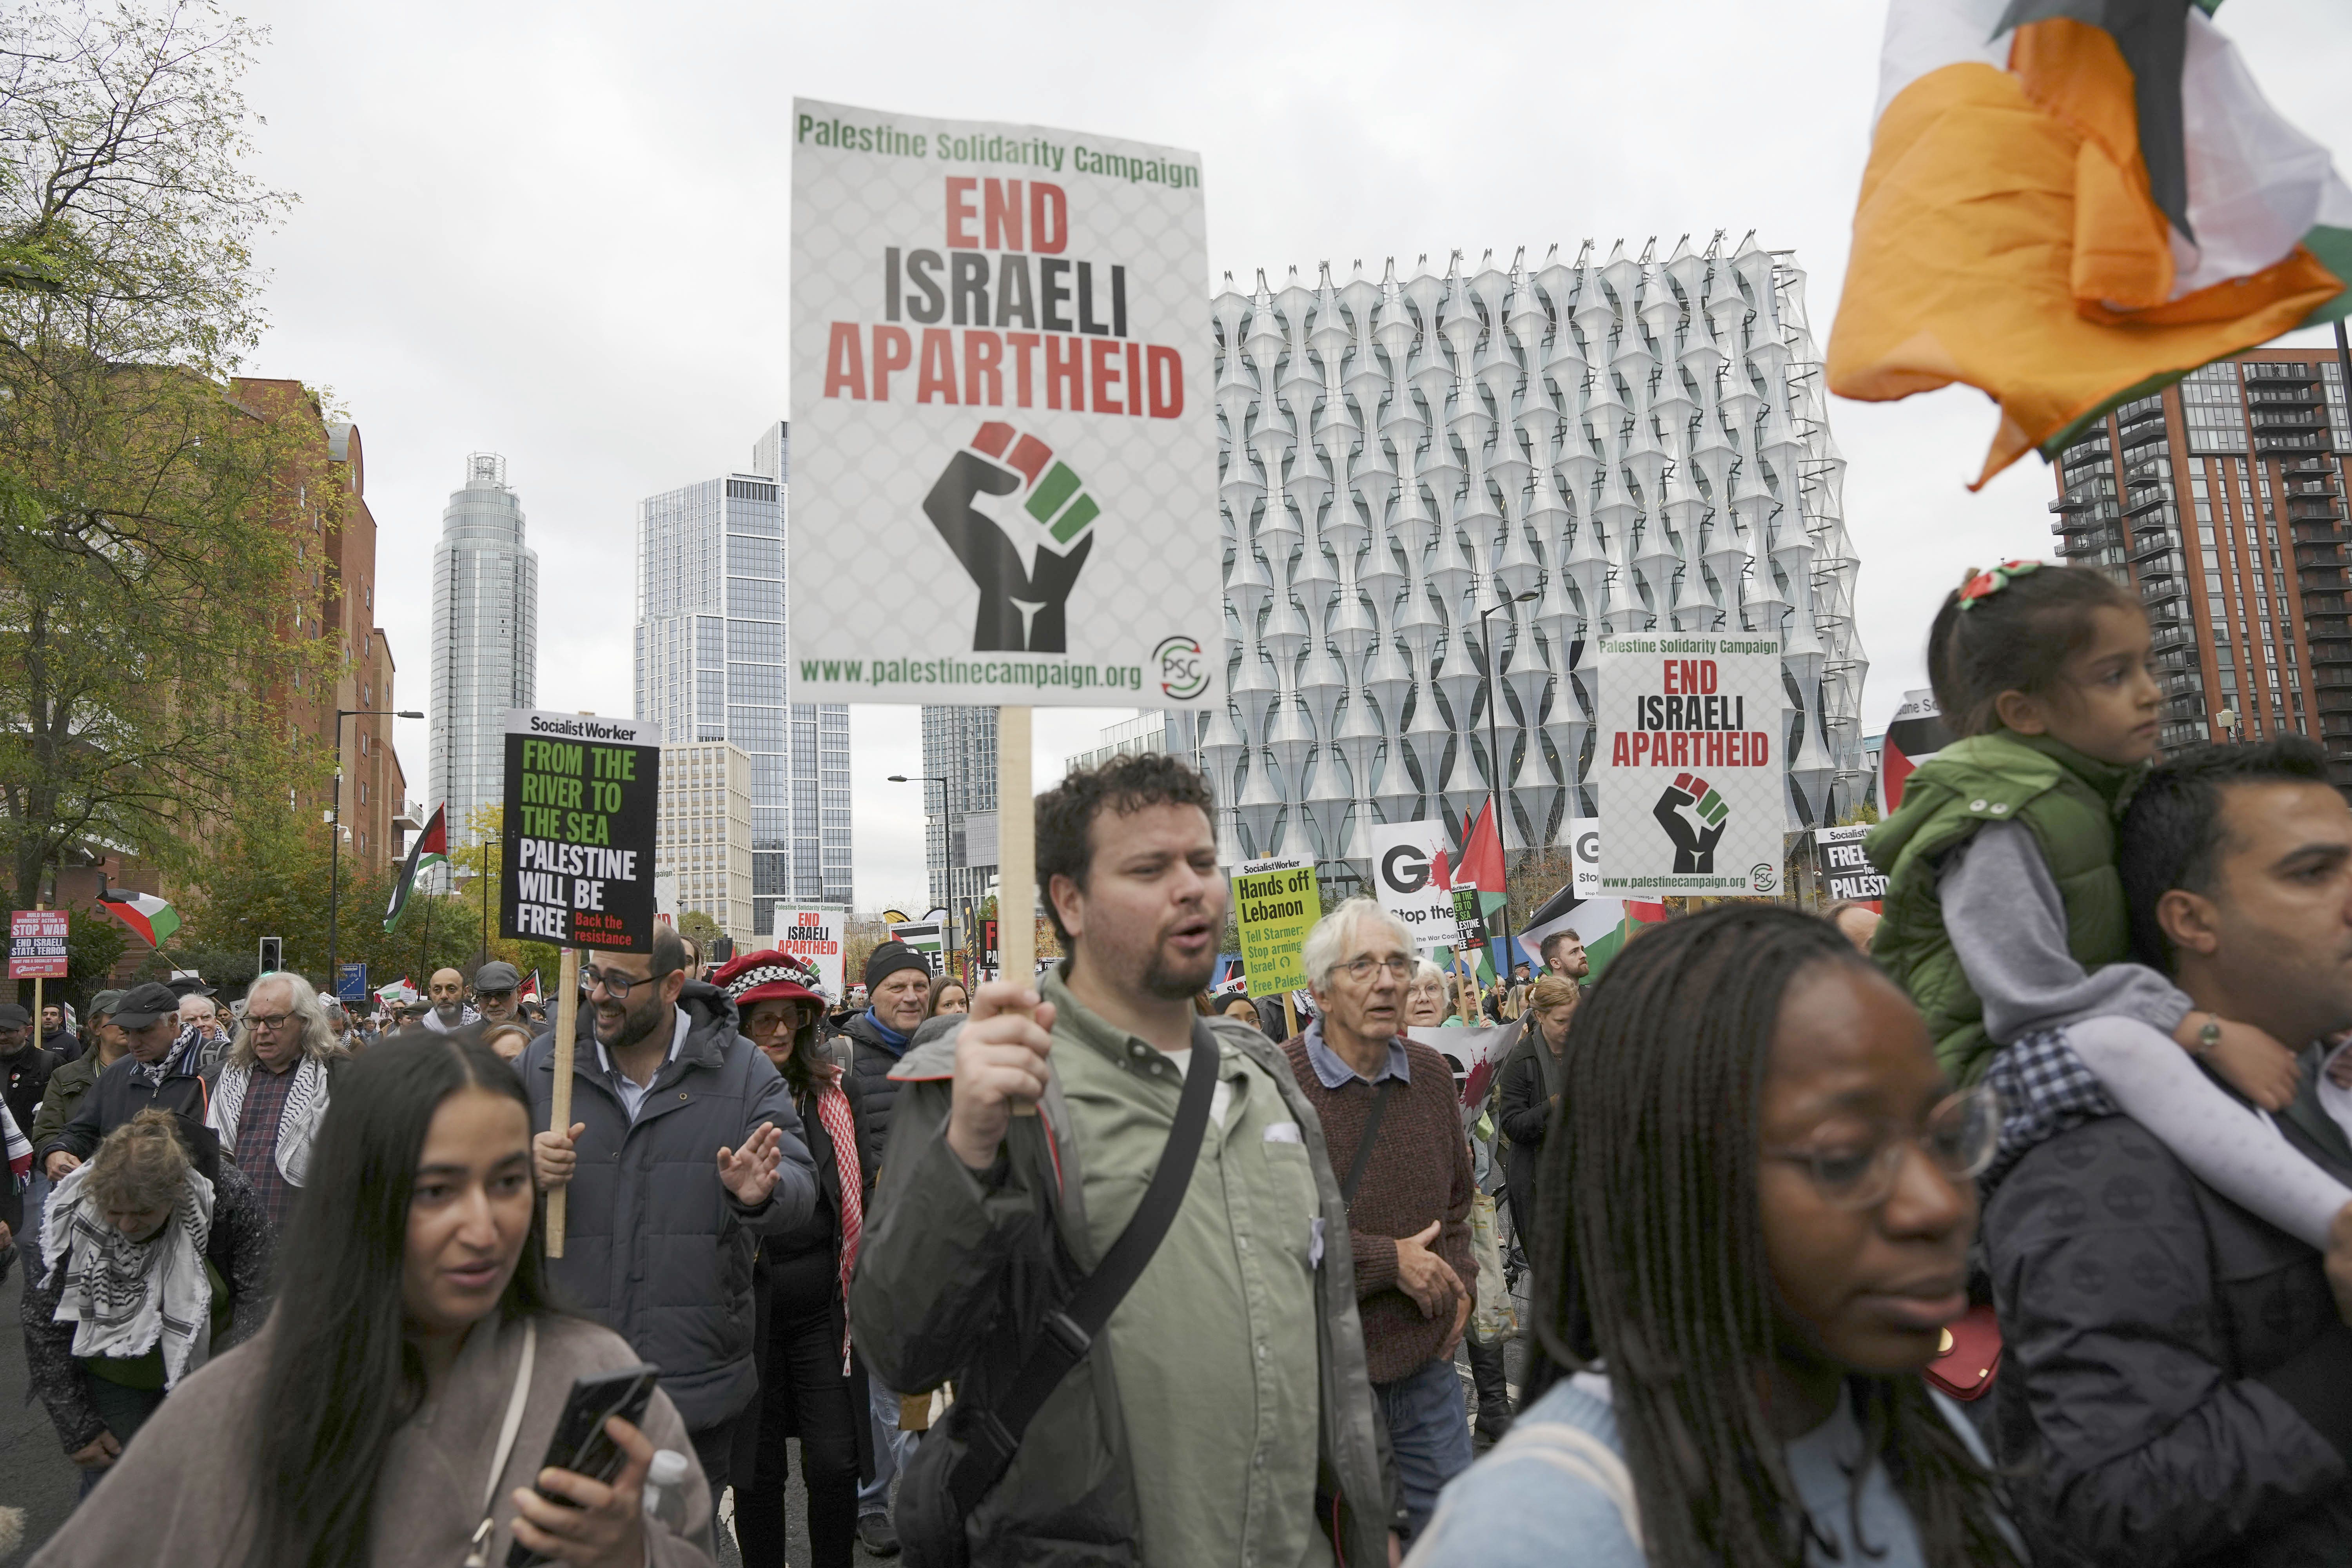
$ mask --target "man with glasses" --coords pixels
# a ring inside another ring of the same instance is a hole
[[[642,1359],[661,1368],[661,1383],[688,1428],[715,1501],[727,1489],[735,1428],[755,1399],[753,1258],[758,1238],[782,1234],[809,1218],[818,1196],[813,1163],[787,1085],[770,1060],[737,1032],[734,1008],[716,987],[688,978],[677,932],[657,925],[649,954],[591,950],[581,972],[592,1028],[574,1047],[570,1127],[551,1128],[555,1068],[553,1032],[538,1037],[516,1062],[533,1107],[535,1173],[541,1189],[568,1191],[564,1257],[547,1260],[551,1281],[570,1301],[626,1339]]]
[[[475,975],[473,986],[481,1021],[488,1023],[505,1023],[517,1021],[520,976],[515,966],[503,961],[493,961],[483,965]]]
[[[2039,1561],[2262,1567],[2342,1561],[2352,1536],[2352,1217],[2339,1213],[2326,1256],[2215,1193],[2137,1121],[2117,1113],[2096,1081],[2030,1035],[1997,1058],[1987,1079],[2004,1098],[2003,1153],[1988,1176],[1982,1235],[2004,1345],[1994,1384],[1996,1457],[2015,1479],[2020,1515]],[[2198,1012],[2253,1025],[2289,1044],[2330,1040],[2352,1026],[2352,808],[2328,781],[2326,757],[2309,739],[2199,750],[2158,765],[2138,789],[2119,828],[2117,856],[2137,959],[2171,977]],[[2352,1094],[2339,1085],[2340,1054],[2312,1045],[2300,1096],[2269,1124],[2321,1170],[2352,1183]],[[2042,1140],[2018,1154],[2013,1130],[2030,1126]]]
[[[206,1108],[208,1089],[194,1061],[194,1039],[184,1037],[179,1022],[179,997],[163,983],[149,982],[130,990],[113,1018],[128,1043],[129,1053],[103,1069],[58,1134],[35,1149],[36,1162],[53,1184],[89,1157],[107,1135],[150,1107],[202,1121]]]
[[[300,976],[272,973],[250,987],[238,1034],[214,1078],[206,1121],[254,1186],[274,1234],[281,1234],[308,1169],[313,1138],[328,1110],[332,1072],[347,1058],[339,1051],[320,997]]]
[[[1425,1526],[1444,1485],[1473,1462],[1473,1443],[1454,1356],[1473,1304],[1476,1270],[1468,1221],[1475,1186],[1452,1071],[1443,1055],[1403,1036],[1405,1000],[1417,959],[1411,930],[1370,898],[1358,897],[1318,921],[1300,953],[1318,1016],[1284,1048],[1299,1088],[1316,1110],[1347,1208],[1358,1305],[1377,1409],[1385,1420],[1404,1497],[1407,1541]]]

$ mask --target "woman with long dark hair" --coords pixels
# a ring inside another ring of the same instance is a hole
[[[638,1359],[616,1334],[557,1312],[548,1299],[530,1163],[529,1108],[516,1073],[467,1029],[445,1037],[411,1031],[357,1058],[338,1084],[278,1263],[278,1307],[258,1336],[193,1373],[163,1404],[92,1496],[35,1561],[47,1568],[139,1568],[139,1564],[246,1564],[313,1568],[444,1568],[503,1562],[512,1541],[577,1568],[701,1568],[709,1563],[710,1500],[683,1423],[657,1391],[640,1427],[614,1419],[607,1426],[629,1459],[612,1485],[540,1468],[574,1378],[626,1368]],[[686,1456],[681,1535],[644,1515],[640,1485],[658,1447]],[[568,1507],[536,1495],[536,1484],[572,1500]]]
[[[1999,1118],[1983,1090],[1954,1092],[1911,1002],[1824,921],[1780,906],[1738,904],[1675,922],[1621,953],[1570,1024],[1562,1119],[1543,1151],[1535,1252],[1537,1356],[1512,1435],[1450,1487],[1412,1563],[1503,1568],[1557,1563],[1572,1542],[1581,1568],[1785,1568],[1836,1563],[1885,1568],[1977,1568],[2021,1561],[1974,1434],[1919,1374],[1966,1304],[1967,1250],[1978,1219],[1973,1179],[1991,1155]]]
[[[869,1142],[858,1082],[824,1051],[823,983],[813,966],[777,950],[740,956],[711,976],[738,1008],[739,1029],[776,1065],[793,1098],[818,1177],[820,1199],[809,1219],[782,1236],[762,1238],[753,1268],[760,1392],[755,1418],[740,1424],[734,1459],[737,1534],[745,1568],[784,1568],[786,1540],[784,1489],[789,1480],[789,1438],[799,1437],[813,1568],[849,1568],[856,1551],[860,1473],[871,1466],[867,1384],[853,1349],[845,1297],[874,1174],[861,1157]]]

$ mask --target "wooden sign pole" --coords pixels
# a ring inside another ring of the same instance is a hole
[[[576,1026],[579,1004],[580,949],[567,946],[562,952],[555,1023],[551,1129],[559,1132],[569,1131]],[[563,1258],[567,1189],[559,1187],[547,1194],[545,1223],[545,1256],[556,1258]]]
[[[42,1016],[44,1008],[44,978],[37,973],[33,978],[34,982],[31,1037],[35,1050],[42,1048]],[[37,901],[37,910],[47,910],[46,901]],[[96,1056],[95,1045],[89,1047],[94,1060]]]
[[[1000,833],[999,864],[1000,977],[1024,986],[1035,982],[1035,878],[1034,822],[1032,788],[1032,710],[1025,706],[1004,706],[997,710],[997,780]],[[1034,1102],[1014,1104],[1015,1115],[1036,1115]]]

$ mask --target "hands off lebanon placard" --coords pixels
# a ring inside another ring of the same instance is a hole
[[[1204,219],[1199,155],[1076,132],[915,117],[799,100],[794,103],[792,378],[794,460],[789,591],[794,700],[1097,706],[1126,700],[1185,709],[1220,702],[1223,656]]]
[[[499,933],[500,937],[636,952],[651,952],[657,912],[654,869],[660,760],[658,726],[646,721],[515,709],[507,712]]]
[[[1601,894],[1605,897],[1770,896],[1780,889],[1785,803],[1780,649],[1779,639],[1658,634],[1600,638],[1599,724],[1595,763],[1600,775]]]

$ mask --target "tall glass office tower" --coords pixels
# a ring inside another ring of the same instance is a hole
[[[791,703],[786,663],[785,531],[788,525],[789,431],[780,421],[755,443],[752,468],[650,497],[639,504],[634,714],[659,723],[667,742],[730,741],[750,758],[753,923],[760,935],[775,931],[775,905],[795,900],[846,904],[852,892],[848,707]]]
[[[524,515],[518,495],[508,486],[505,458],[478,452],[467,457],[467,483],[450,497],[434,561],[428,810],[446,802],[453,842],[471,842],[471,815],[503,799],[504,715],[509,709],[535,706],[537,558],[524,543]]]

